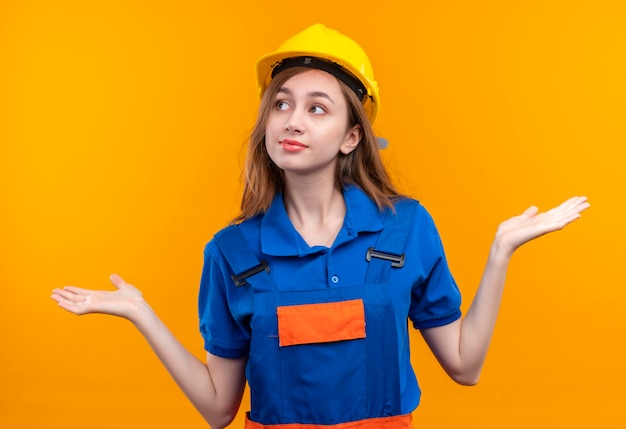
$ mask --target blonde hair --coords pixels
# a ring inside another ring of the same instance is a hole
[[[277,193],[282,192],[284,184],[283,172],[273,162],[267,152],[265,144],[265,134],[268,117],[274,105],[274,99],[278,91],[288,79],[311,68],[294,67],[285,70],[274,77],[264,94],[260,104],[258,117],[249,139],[248,148],[243,174],[244,188],[241,203],[241,213],[232,221],[236,223],[266,212],[269,208]],[[361,140],[355,150],[346,155],[340,152],[338,158],[335,183],[339,190],[348,185],[355,185],[362,189],[376,204],[381,210],[385,207],[393,208],[393,201],[400,196],[393,186],[380,157],[378,143],[362,103],[351,88],[341,81],[337,80],[346,99],[349,111],[348,117],[349,127],[359,124],[362,130]]]

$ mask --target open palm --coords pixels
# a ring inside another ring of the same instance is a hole
[[[521,215],[513,217],[499,225],[496,235],[496,239],[500,245],[510,253],[525,243],[548,233],[559,230],[580,217],[580,213],[590,206],[586,197],[577,196],[567,200],[560,205],[545,212],[539,213],[538,208],[533,206],[524,211]]]
[[[85,289],[73,286],[67,286],[61,289],[57,289],[53,290],[52,299],[56,301],[59,306],[72,313],[79,315],[94,313],[100,313],[113,315],[128,318],[136,309],[139,304],[143,299],[140,291],[132,285],[125,283],[123,279],[119,276],[114,274],[109,278],[116,288],[114,291],[96,290]]]

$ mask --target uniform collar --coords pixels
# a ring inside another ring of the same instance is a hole
[[[261,222],[261,245],[263,254],[275,256],[303,256],[319,252],[324,252],[329,249],[321,246],[310,247],[302,238],[292,224],[286,212],[282,193],[276,196]],[[346,205],[346,212],[345,219],[334,246],[340,245],[357,237],[359,233],[380,231],[384,223],[385,211],[380,211],[374,202],[361,190],[357,186],[350,185],[343,189],[343,194]]]

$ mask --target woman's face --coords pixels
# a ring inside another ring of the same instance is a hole
[[[274,163],[288,175],[293,174],[299,175],[328,174],[334,176],[337,157],[340,152],[346,154],[354,150],[360,141],[361,131],[359,125],[350,126],[348,122],[348,104],[336,78],[325,72],[311,68],[288,79],[278,91],[272,103],[267,122],[265,141],[267,152]]]

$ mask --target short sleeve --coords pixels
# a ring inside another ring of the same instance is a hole
[[[226,261],[214,242],[209,242],[206,246],[204,252],[204,263],[199,292],[198,305],[200,332],[204,339],[204,349],[210,353],[225,358],[238,358],[246,356],[249,352],[250,330],[248,325],[249,315],[246,311],[246,297],[241,294],[241,288],[236,288],[230,278],[229,268]]]
[[[422,329],[446,325],[461,317],[461,294],[449,268],[440,237],[433,220],[429,213],[421,206],[416,215],[416,221],[414,227],[418,229],[413,235],[413,244],[421,255],[423,277],[413,284],[411,294],[411,303],[409,313],[409,317],[416,329]]]

